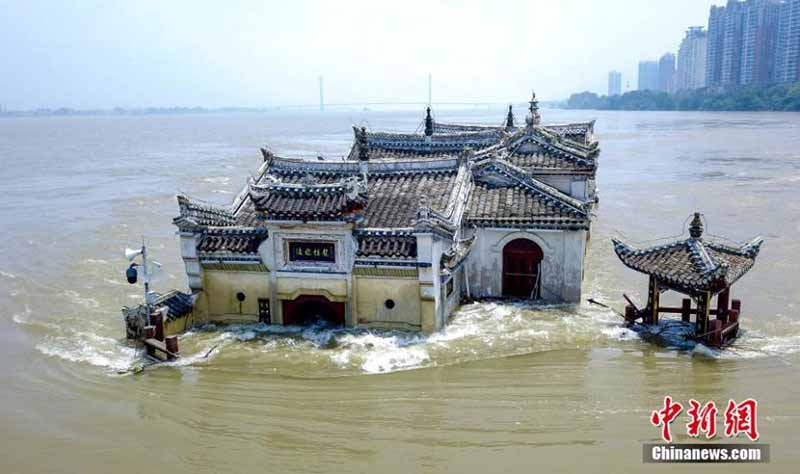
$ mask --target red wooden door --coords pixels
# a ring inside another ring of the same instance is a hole
[[[539,299],[541,261],[543,257],[543,253],[540,247],[532,241],[527,239],[517,239],[508,243],[503,250],[503,296],[527,299]]]

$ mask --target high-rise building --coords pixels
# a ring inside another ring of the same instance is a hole
[[[777,72],[776,60],[779,40],[779,27],[784,0],[729,0],[726,6],[719,7],[713,6],[710,11],[708,31],[706,75],[706,85],[711,87],[747,84],[767,84],[775,81]]]
[[[672,93],[674,92],[676,65],[676,59],[674,54],[670,53],[666,53],[659,59],[658,86],[658,90],[663,92]]]
[[[720,74],[720,81],[719,85],[726,86],[738,85],[741,71],[741,58],[743,39],[743,32],[744,4],[736,0],[729,0],[727,6],[723,7],[725,19],[723,24],[722,35],[723,48],[721,56]]]
[[[610,71],[608,77],[608,96],[620,95],[622,91],[622,76],[620,72],[616,71]]]
[[[776,49],[775,74],[775,81],[780,83],[795,82],[800,80],[800,0],[785,0],[780,8],[779,19],[778,37]]]
[[[642,61],[639,63],[638,90],[648,90],[655,91],[659,90],[659,63],[656,61]]]
[[[775,81],[776,71],[776,58],[779,23],[779,17],[782,4],[781,0],[748,0],[743,6],[742,46],[739,84],[768,84]]]
[[[707,45],[708,37],[707,33],[701,25],[689,28],[680,46],[677,61],[677,66],[675,90],[694,90],[705,86]]]

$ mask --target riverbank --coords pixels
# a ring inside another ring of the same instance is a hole
[[[600,96],[591,92],[574,93],[562,106],[567,109],[620,110],[633,111],[800,111],[800,83],[782,84],[765,87],[754,86],[731,88],[722,90],[709,88],[678,92],[674,94],[656,91],[632,91],[616,96]]]

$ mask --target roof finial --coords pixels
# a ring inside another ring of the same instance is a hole
[[[510,104],[508,108],[508,112],[506,120],[506,129],[510,129],[514,128],[514,117],[512,109],[512,105]]]
[[[704,228],[701,218],[701,214],[699,212],[695,212],[692,220],[690,224],[689,231],[691,237],[696,240],[702,240],[702,236]]]
[[[358,141],[359,149],[358,155],[359,161],[369,161],[369,148],[367,136],[366,128],[362,126],[358,135]]]
[[[529,102],[529,114],[526,118],[526,122],[529,127],[538,126],[541,121],[541,117],[539,114],[538,99],[537,101],[535,91],[532,90],[532,96]]]
[[[425,126],[425,135],[428,136],[432,136],[433,134],[433,120],[431,116],[431,108],[427,107],[426,111]]]

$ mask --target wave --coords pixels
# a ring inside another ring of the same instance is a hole
[[[207,324],[193,329],[180,336],[182,358],[161,366],[179,368],[206,364],[211,360],[248,360],[248,371],[268,366],[270,372],[279,371],[288,376],[332,376],[388,373],[559,350],[582,350],[593,347],[649,347],[635,332],[622,326],[618,316],[609,311],[586,307],[577,308],[563,307],[541,308],[522,304],[474,303],[461,307],[443,330],[430,335],[415,332],[331,327],[321,324],[308,327],[267,325],[263,323],[223,325]],[[42,353],[75,362],[82,362],[116,371],[127,370],[143,362],[135,350],[120,340],[84,332],[67,333],[49,337],[37,347]],[[677,357],[743,358],[782,356],[800,351],[800,335],[765,336],[756,331],[745,331],[736,343],[722,351],[700,348],[693,351],[661,350]],[[29,325],[30,308],[14,320]]]
[[[45,338],[45,341],[36,345],[36,349],[46,355],[56,357],[73,362],[80,362],[117,371],[128,370],[136,360],[139,352],[137,348],[125,346],[116,339],[108,337],[99,336],[91,333],[78,333],[68,336],[56,336]]]

